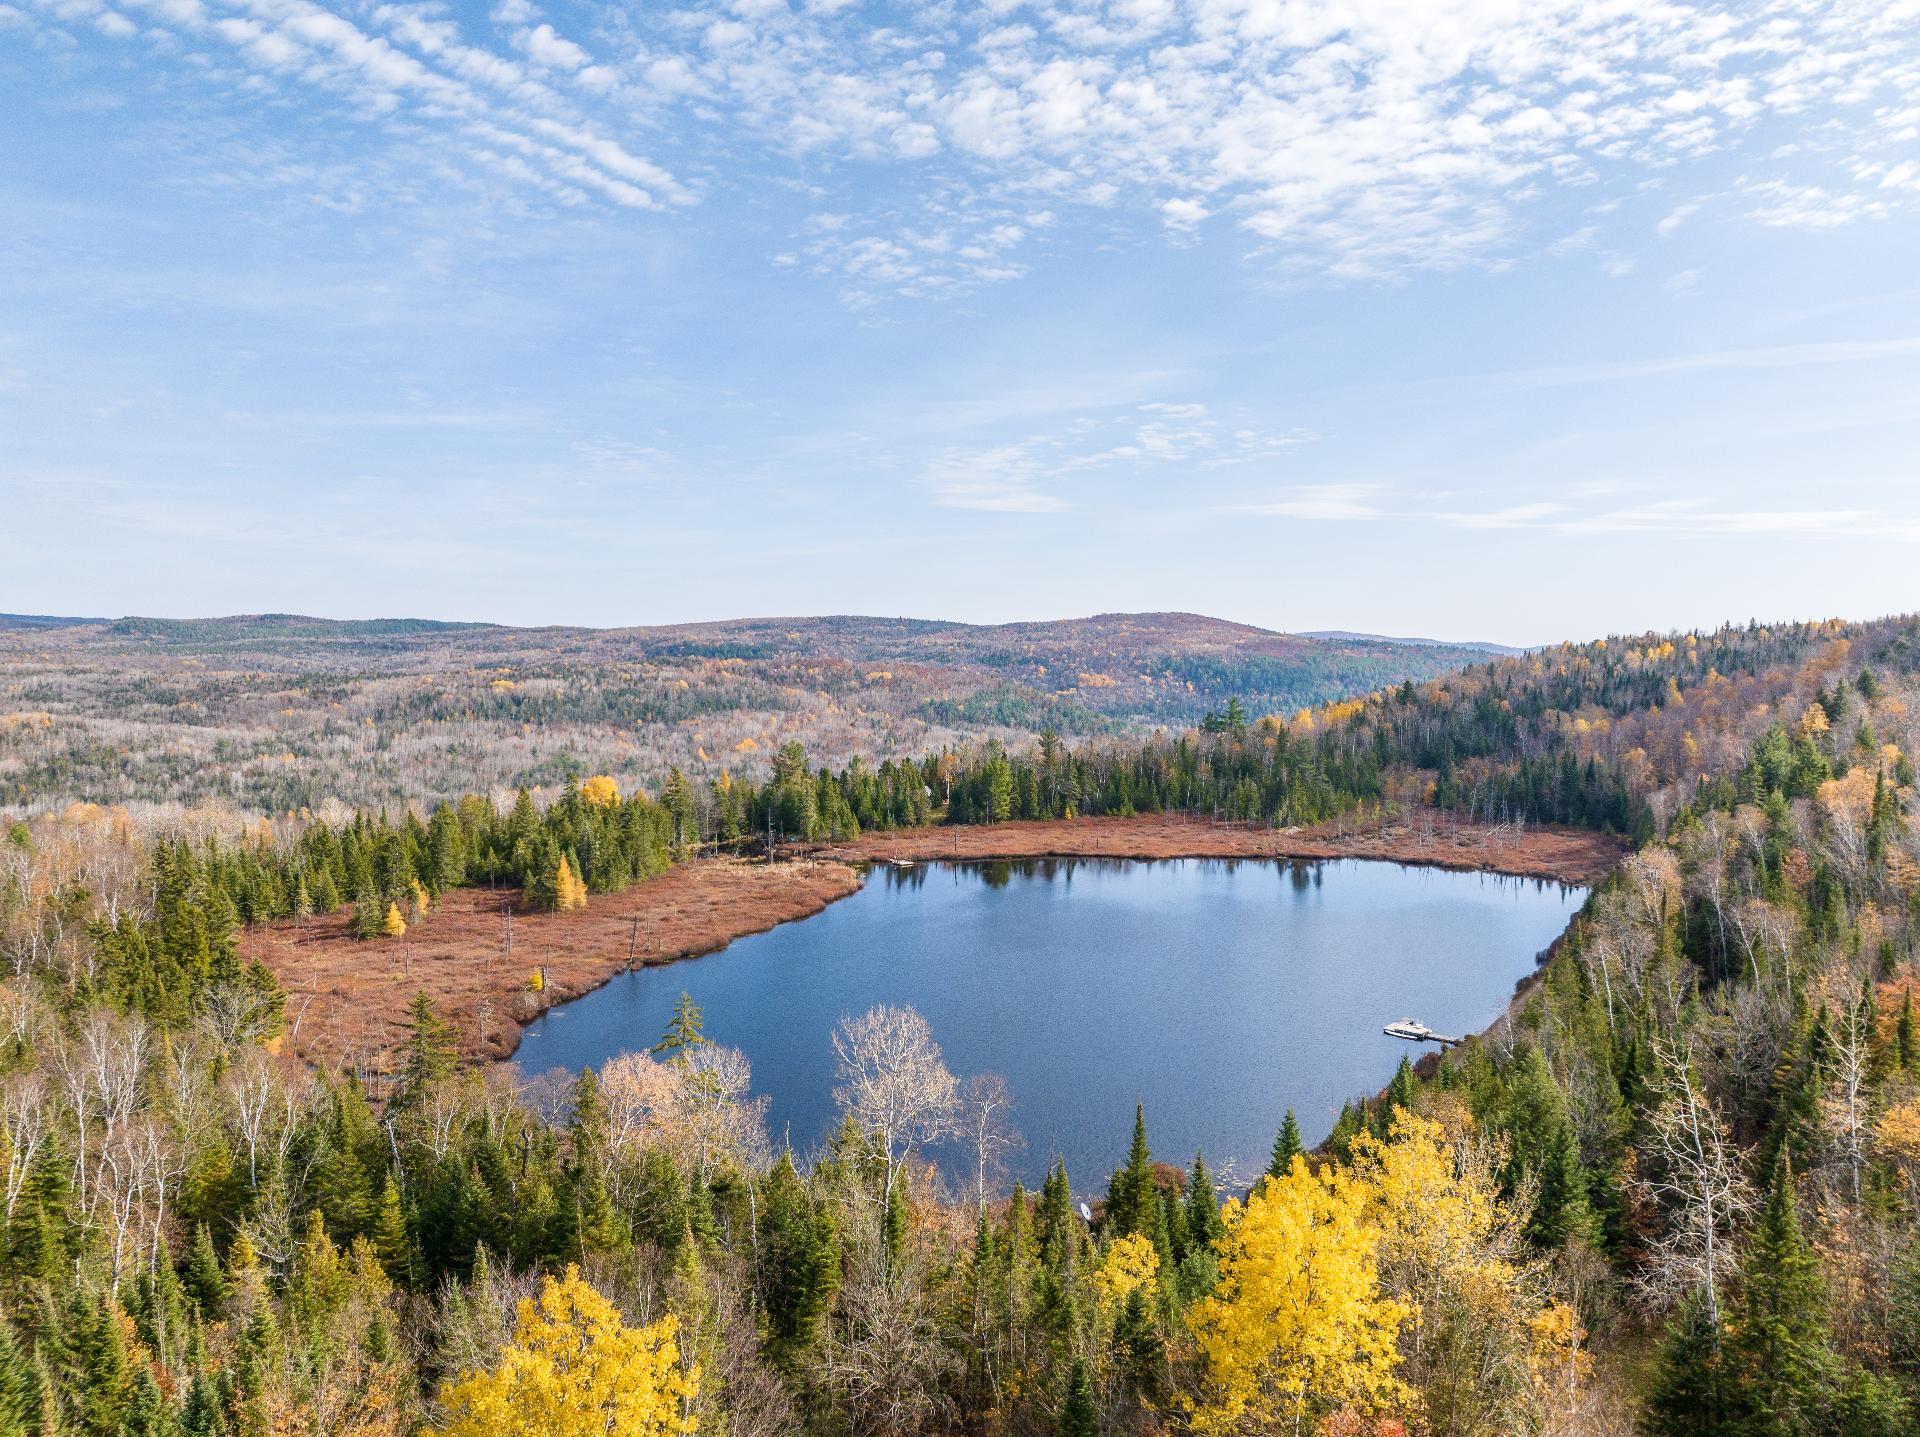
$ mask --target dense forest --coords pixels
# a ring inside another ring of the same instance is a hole
[[[0,1278],[0,1433],[1130,1433],[1898,1434],[1913,1430],[1920,1401],[1920,1036],[1913,1011],[1920,861],[1912,756],[1920,747],[1920,624],[1752,627],[1564,646],[1282,715],[1217,704],[1190,732],[960,747],[824,772],[788,748],[762,776],[668,777],[650,794],[594,778],[534,794],[340,815],[185,812],[155,822],[84,804],[0,828],[0,1148],[6,1179]],[[1629,834],[1637,850],[1593,896],[1500,1025],[1349,1105],[1324,1147],[1306,1153],[1291,1121],[1252,1188],[1220,1193],[1202,1158],[1156,1163],[1142,1113],[1127,1162],[1112,1175],[1054,1171],[1038,1194],[1000,1183],[1007,1095],[989,1076],[960,1078],[911,1009],[848,1014],[834,1035],[843,1125],[816,1153],[774,1145],[744,1056],[708,1041],[690,1004],[656,1043],[554,1093],[461,1061],[457,1037],[422,994],[389,1092],[276,1057],[287,1014],[272,976],[244,958],[247,922],[348,903],[370,924],[430,922],[437,895],[462,884],[518,885],[544,906],[580,904],[717,843],[774,847],[865,827],[1174,809],[1269,825],[1424,803],[1512,823],[1579,822]],[[926,1161],[935,1142],[971,1155],[961,1174]]]

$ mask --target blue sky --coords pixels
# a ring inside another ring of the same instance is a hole
[[[258,0],[0,0],[0,611],[200,614],[268,610],[615,624],[773,613],[870,612],[991,620],[1181,607],[1280,628],[1338,627],[1527,643],[1638,627],[1920,609],[1920,0],[1725,5],[1527,0],[1138,0],[1049,4],[417,5]]]

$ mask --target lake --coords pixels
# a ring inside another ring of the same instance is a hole
[[[834,1127],[832,1029],[840,1016],[878,1003],[911,1004],[927,1018],[956,1075],[995,1071],[1008,1080],[1024,1145],[1008,1162],[1031,1185],[1060,1154],[1078,1191],[1096,1191],[1126,1154],[1136,1098],[1144,1102],[1155,1158],[1185,1164],[1202,1148],[1210,1164],[1246,1181],[1261,1170],[1286,1108],[1293,1105],[1309,1146],[1329,1132],[1343,1100],[1383,1088],[1400,1059],[1429,1050],[1383,1036],[1381,1025],[1409,1015],[1446,1034],[1476,1032],[1488,1025],[1583,901],[1586,890],[1554,883],[1358,860],[1318,862],[1050,860],[875,869],[861,890],[813,917],[739,940],[718,954],[619,975],[603,988],[550,1011],[527,1029],[516,1059],[526,1073],[594,1065],[657,1040],[682,990],[704,1009],[708,1036],[746,1051],[757,1092],[771,1096],[770,1131],[805,1153]]]

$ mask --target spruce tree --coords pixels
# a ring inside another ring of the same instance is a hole
[[[1154,1244],[1164,1265],[1170,1265],[1172,1256],[1165,1215],[1156,1183],[1145,1131],[1143,1104],[1137,1104],[1135,1124],[1127,1163],[1114,1173],[1110,1181],[1104,1216],[1105,1233],[1108,1239],[1135,1233],[1147,1236]]]
[[[754,1271],[767,1324],[769,1356],[791,1371],[799,1355],[811,1346],[839,1278],[839,1251],[830,1216],[809,1194],[788,1153],[783,1153],[767,1180],[758,1225],[759,1258]]]
[[[1818,1261],[1802,1229],[1794,1196],[1790,1161],[1784,1156],[1776,1162],[1766,1202],[1743,1255],[1741,1289],[1730,1316],[1727,1354],[1730,1392],[1741,1409],[1741,1431],[1751,1437],[1785,1437],[1813,1430],[1831,1394],[1833,1366],[1825,1322],[1826,1292]]]
[[[382,1268],[392,1282],[403,1289],[413,1287],[416,1277],[413,1250],[399,1189],[392,1175],[387,1174],[371,1236],[374,1252]]]
[[[1213,1241],[1224,1233],[1224,1222],[1220,1215],[1218,1194],[1212,1177],[1205,1164],[1203,1155],[1197,1152],[1190,1176],[1186,1208],[1186,1230],[1190,1249],[1206,1250]]]
[[[1395,1110],[1403,1110],[1409,1114],[1413,1112],[1418,1091],[1419,1083],[1409,1059],[1403,1054],[1387,1089],[1379,1120],[1383,1137],[1391,1124]]]
[[[650,1051],[656,1056],[671,1059],[689,1054],[692,1050],[710,1042],[703,1034],[703,1012],[692,1000],[689,993],[683,991],[676,1002],[674,1013],[666,1031]]]
[[[7,1325],[0,1323],[0,1437],[39,1437],[46,1423],[42,1402],[42,1386],[38,1372]]]
[[[1722,1363],[1722,1333],[1712,1324],[1704,1301],[1694,1300],[1669,1325],[1659,1352],[1641,1423],[1648,1437],[1725,1437],[1731,1429]]]
[[[458,1035],[452,1024],[439,1017],[432,998],[422,988],[408,1006],[409,1028],[401,1077],[399,1101],[404,1105],[416,1101],[430,1086],[453,1073],[458,1057]]]
[[[1593,1218],[1589,1208],[1586,1183],[1577,1141],[1571,1122],[1563,1118],[1557,1125],[1538,1169],[1539,1185],[1534,1205],[1523,1230],[1527,1238],[1541,1248],[1554,1251],[1574,1236],[1591,1236]]]
[[[214,1247],[209,1226],[203,1222],[197,1226],[185,1276],[185,1289],[198,1307],[202,1320],[210,1322],[221,1320],[231,1289]]]
[[[1099,1437],[1099,1424],[1087,1365],[1084,1358],[1075,1356],[1072,1366],[1065,1400],[1062,1406],[1058,1428],[1059,1437]]]
[[[1282,1126],[1276,1138],[1267,1172],[1270,1177],[1283,1178],[1290,1170],[1293,1157],[1302,1155],[1303,1150],[1298,1123],[1293,1109],[1290,1105],[1286,1110]]]

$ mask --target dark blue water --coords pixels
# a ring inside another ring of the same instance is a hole
[[[716,955],[619,976],[603,988],[551,1011],[527,1030],[517,1060],[527,1073],[597,1064],[656,1041],[683,989],[705,1010],[707,1035],[750,1056],[756,1092],[771,1095],[771,1131],[806,1152],[834,1127],[832,1029],[840,1016],[878,1003],[911,1004],[928,1019],[956,1074],[997,1071],[1010,1083],[1025,1145],[1008,1163],[1031,1183],[1059,1153],[1078,1189],[1096,1187],[1125,1155],[1136,1098],[1144,1100],[1156,1158],[1189,1163],[1196,1148],[1245,1179],[1261,1170],[1287,1105],[1293,1105],[1309,1144],[1326,1135],[1344,1099],[1382,1088],[1402,1056],[1424,1051],[1382,1035],[1382,1024],[1409,1015],[1449,1034],[1484,1029],[1584,899],[1584,890],[1543,882],[1362,861],[1291,864],[1189,860],[1153,863],[1077,860],[876,870],[863,889],[814,917],[741,940]]]

